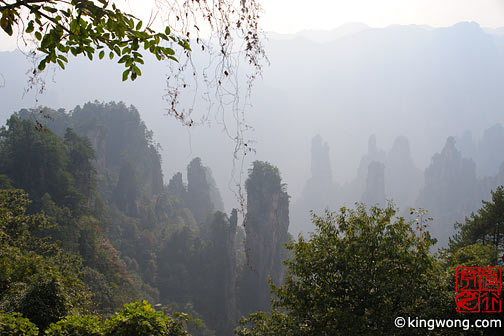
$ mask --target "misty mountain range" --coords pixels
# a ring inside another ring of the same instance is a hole
[[[291,35],[271,34],[266,46],[271,66],[266,67],[253,92],[253,109],[248,111],[247,120],[255,129],[253,136],[256,153],[247,158],[243,166],[247,169],[253,160],[266,160],[279,167],[292,199],[292,233],[310,230],[301,224],[308,218],[307,209],[321,210],[326,206],[334,207],[359,201],[378,202],[393,198],[402,210],[411,206],[426,206],[434,217],[449,208],[454,212],[441,220],[444,229],[452,220],[460,220],[478,207],[498,181],[499,168],[504,158],[501,145],[504,139],[502,111],[504,104],[504,36],[499,29],[483,29],[478,24],[465,22],[446,28],[395,25],[384,28],[372,28],[359,24],[350,24],[330,32],[307,31]],[[120,83],[121,67],[108,61],[94,62],[81,58],[71,60],[66,70],[47,74],[46,92],[39,96],[32,91],[24,96],[30,64],[20,52],[0,52],[0,62],[4,85],[0,90],[2,124],[13,112],[23,108],[41,105],[70,110],[88,101],[123,101],[136,106],[162,148],[163,170],[166,177],[182,171],[193,157],[199,156],[211,168],[227,209],[236,206],[233,182],[230,178],[233,167],[233,143],[214,121],[212,127],[185,128],[172,118],[164,116],[167,104],[163,99],[166,74],[170,71],[164,64],[147,60],[141,77],[133,83]],[[446,188],[468,182],[452,194],[438,195],[434,187],[438,178],[448,180]],[[455,205],[435,205],[432,194],[438,199],[454,196]],[[447,232],[433,230],[446,242]]]

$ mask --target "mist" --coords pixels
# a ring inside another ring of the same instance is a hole
[[[415,172],[413,180],[401,182],[408,199],[396,199],[402,192],[385,177],[385,196],[404,208],[422,205],[416,202],[424,183],[422,174],[430,164],[434,154],[441,152],[448,137],[453,135],[457,140],[455,145],[465,158],[475,160],[478,179],[495,176],[503,159],[496,142],[502,137],[501,114],[504,98],[500,93],[504,83],[504,38],[498,29],[485,29],[473,22],[463,22],[450,27],[436,28],[414,25],[373,28],[360,24],[348,24],[332,31],[306,31],[290,35],[269,33],[266,47],[271,65],[267,67],[253,89],[250,108],[246,110],[246,120],[255,130],[246,134],[254,150],[242,161],[233,159],[234,142],[224,130],[218,117],[210,113],[206,124],[195,127],[182,127],[174,117],[166,116],[165,77],[170,69],[161,63],[147,61],[142,76],[135,83],[118,83],[121,68],[109,61],[93,62],[79,58],[74,58],[66,71],[47,72],[45,93],[38,94],[32,90],[24,94],[28,77],[19,76],[29,70],[30,65],[19,51],[1,53],[2,64],[10,64],[1,70],[6,83],[1,89],[3,108],[0,116],[2,120],[23,107],[47,106],[69,110],[88,101],[122,101],[137,107],[148,128],[154,132],[154,140],[161,145],[163,173],[167,179],[179,171],[183,171],[192,157],[200,157],[212,170],[228,211],[237,205],[236,184],[240,182],[239,171],[246,171],[253,160],[265,160],[278,166],[292,198],[294,215],[299,212],[295,205],[302,203],[303,192],[313,173],[312,138],[320,136],[327,145],[327,157],[321,157],[330,167],[330,181],[337,187],[331,200],[318,198],[316,189],[310,197],[312,204],[324,204],[332,209],[362,201],[368,164],[375,160],[385,164],[399,137],[407,148],[404,158]],[[375,137],[377,154],[370,153],[368,142],[371,136]],[[226,125],[233,137],[233,119],[229,118]],[[484,136],[492,126],[494,136]],[[459,213],[457,220],[462,220],[468,213]],[[490,194],[487,190],[475,199]],[[487,162],[484,157],[491,157],[494,162]],[[204,62],[197,54],[194,60]],[[488,140],[488,145],[478,144]],[[354,183],[356,187],[345,187]]]
[[[71,57],[63,70],[50,66],[33,82],[34,61],[20,50],[0,52],[0,269],[5,270],[0,287],[0,334],[7,318],[53,335],[58,327],[92,326],[107,336],[134,314],[151,314],[162,329],[198,336],[268,335],[403,334],[396,320],[407,318],[451,319],[475,301],[461,299],[460,271],[480,271],[474,278],[496,279],[503,265],[504,231],[504,113],[504,28],[484,28],[476,22],[460,22],[452,26],[394,25],[378,28],[355,22],[330,30],[304,30],[294,34],[267,33],[264,43],[268,61],[248,91],[249,68],[243,55],[220,48],[223,58],[203,52],[203,44],[193,41],[190,60],[159,62],[146,51],[142,74],[134,81],[121,81],[124,67],[115,60]],[[497,279],[486,294],[500,295],[476,312],[495,312],[487,306],[502,297]],[[195,317],[175,331],[176,310]],[[177,85],[177,113],[172,109],[172,84]],[[96,314],[92,317],[64,317],[73,314]]]

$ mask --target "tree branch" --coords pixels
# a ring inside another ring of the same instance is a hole
[[[29,9],[32,13],[36,13],[42,17],[46,18],[48,20],[53,24],[60,27],[69,34],[71,34],[71,31],[63,25],[61,24],[52,17],[42,12],[37,8],[29,4],[25,3],[21,5]],[[37,1],[38,0],[32,0],[32,2],[37,2]],[[41,2],[42,1],[38,1],[39,2]],[[48,1],[43,1],[46,2]]]

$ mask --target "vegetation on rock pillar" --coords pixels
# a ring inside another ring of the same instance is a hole
[[[285,190],[285,186],[281,181],[279,169],[266,162],[255,161],[252,168],[249,172],[249,177],[246,182],[247,196],[247,211],[245,223],[246,239],[245,247],[248,264],[244,269],[240,281],[240,290],[241,312],[248,312],[259,310],[268,310],[270,306],[270,298],[268,278],[278,285],[283,279],[285,269],[282,263],[287,257],[287,252],[284,245],[289,239],[288,231],[289,223],[289,196]]]
[[[223,211],[223,203],[219,192],[216,186],[210,170],[208,167],[203,166],[200,158],[194,158],[187,167],[187,180],[188,180],[186,201],[189,208],[193,214],[196,220],[199,224],[203,224],[209,215],[213,214],[214,211]]]

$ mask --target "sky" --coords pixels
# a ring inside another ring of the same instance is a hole
[[[504,1],[500,0],[331,0],[312,0],[308,1],[302,0],[261,0],[265,11],[263,26],[265,30],[281,33],[294,33],[298,31],[316,29],[330,30],[348,22],[355,22],[364,23],[372,27],[383,27],[393,24],[418,24],[436,27],[450,26],[462,21],[476,21],[483,27],[495,28],[504,26]]]
[[[330,30],[350,22],[357,22],[366,24],[372,27],[383,27],[394,24],[417,24],[437,27],[450,26],[462,21],[475,21],[483,27],[495,28],[504,26],[504,0],[498,0],[309,0],[259,0],[264,9],[262,24],[264,30],[280,33],[293,33],[304,30]],[[147,20],[155,0],[122,0],[123,8],[131,10]],[[0,29],[0,50],[12,50],[17,47],[16,40],[8,36]]]

